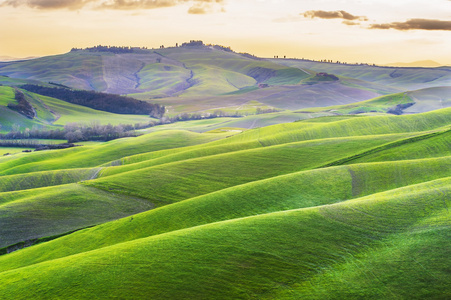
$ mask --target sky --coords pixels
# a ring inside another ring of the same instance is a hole
[[[322,59],[352,63],[359,62],[382,64],[397,62],[408,62],[431,59],[444,65],[451,65],[451,0],[65,0],[0,0],[0,56],[24,57],[54,55],[68,52],[72,47],[83,48],[98,45],[131,46],[158,48],[161,44],[167,47],[191,40],[201,40],[208,44],[216,44],[230,47],[237,52],[247,52],[261,57],[286,56],[291,58]]]

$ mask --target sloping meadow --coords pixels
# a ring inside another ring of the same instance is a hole
[[[451,157],[450,142],[451,109],[444,109],[419,115],[320,119],[316,122],[303,121],[250,130],[231,136],[211,133],[197,134],[180,131],[157,132],[134,139],[121,140],[84,150],[74,149],[27,154],[0,159],[1,177],[0,205],[2,228],[0,235],[3,247],[22,241],[65,234],[46,242],[0,256],[0,294],[6,298],[27,299],[155,298],[174,299],[325,298],[337,299],[350,298],[445,298],[449,296],[450,241]]]

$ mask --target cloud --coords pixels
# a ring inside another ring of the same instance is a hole
[[[193,5],[195,6],[190,7],[188,11],[189,14],[205,14],[207,13],[207,9],[205,7],[199,6]]]
[[[115,9],[119,9],[123,10],[128,9],[152,9],[166,7],[170,7],[179,5],[187,3],[191,3],[194,5],[190,8],[196,11],[203,10],[207,12],[208,8],[213,4],[220,4],[224,2],[224,0],[110,0],[104,1],[100,0],[102,8]]]
[[[3,3],[0,6],[11,6],[13,7],[26,6],[37,9],[79,9],[83,7],[90,2],[95,1],[93,0],[37,0],[8,0]]]
[[[404,22],[397,22],[378,24],[371,24],[369,29],[386,29],[407,30],[444,30],[448,31],[451,30],[451,21],[446,21],[430,19],[411,19]]]
[[[225,0],[8,0],[0,4],[0,6],[13,6],[11,7],[27,6],[31,8],[44,10],[55,9],[68,9],[72,10],[76,9],[80,9],[90,4],[97,9],[133,10],[136,9],[152,9],[175,6],[185,4],[193,4],[188,13],[206,13],[213,10],[213,5],[222,5]]]
[[[209,13],[214,12],[214,4],[222,4],[223,0],[209,1],[204,1],[195,1],[193,5],[189,8],[188,13],[191,14],[205,14]],[[220,11],[225,13],[225,9],[222,5],[222,7]]]
[[[342,23],[349,26],[359,25],[362,23],[346,20],[345,19]]]
[[[300,14],[307,18],[312,18],[331,19],[342,19],[350,21],[358,20],[363,21],[368,21],[367,17],[363,16],[355,16],[347,12],[342,10],[336,11],[330,11],[314,10],[310,10]]]

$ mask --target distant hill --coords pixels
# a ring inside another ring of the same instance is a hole
[[[362,64],[327,63],[307,60],[287,59],[263,59],[247,54],[237,53],[226,47],[218,46],[211,46],[195,43],[191,46],[156,49],[99,46],[85,49],[75,49],[65,54],[38,58],[24,61],[0,62],[0,83],[16,86],[25,83],[62,85],[77,89],[132,96],[137,99],[157,103],[166,107],[169,115],[184,113],[211,113],[217,110],[222,110],[227,114],[241,113],[256,102],[265,109],[284,109],[294,110],[306,108],[350,104],[389,94],[434,87],[449,86],[451,81],[451,68],[415,68],[385,67]]]
[[[439,63],[431,60],[423,60],[421,61],[417,61],[408,63],[404,63],[400,62],[394,63],[385,64],[384,66],[401,67],[423,67],[430,68],[439,67],[443,65]]]
[[[39,58],[37,56],[33,56],[22,58],[13,57],[9,56],[0,56],[0,61],[12,61],[27,60]]]
[[[364,64],[327,63],[307,60],[283,59],[271,59],[270,61],[288,66],[312,70],[316,72],[325,72],[336,75],[343,76],[368,82],[387,88],[389,87],[396,88],[403,91],[420,89],[432,87],[447,86],[451,85],[451,69],[447,68],[428,68],[410,67],[408,68],[398,67],[376,66]]]

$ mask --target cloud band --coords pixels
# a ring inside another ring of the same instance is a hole
[[[396,22],[380,24],[374,24],[370,25],[369,29],[385,29],[406,30],[444,30],[448,31],[451,30],[451,21],[446,21],[430,19],[411,19],[404,22]]]
[[[0,6],[10,6],[14,7],[25,6],[36,9],[48,10],[55,9],[71,9],[69,10],[81,9],[91,3],[95,9],[113,9],[122,10],[145,9],[152,9],[175,6],[183,4],[193,4],[188,13],[193,13],[197,14],[210,12],[214,4],[223,4],[225,0],[8,0],[3,2]]]
[[[310,10],[300,14],[304,16],[304,17],[308,18],[335,19],[342,19],[350,21],[358,20],[363,21],[367,21],[368,19],[364,16],[356,16],[342,10],[336,11],[330,11],[314,10]]]

